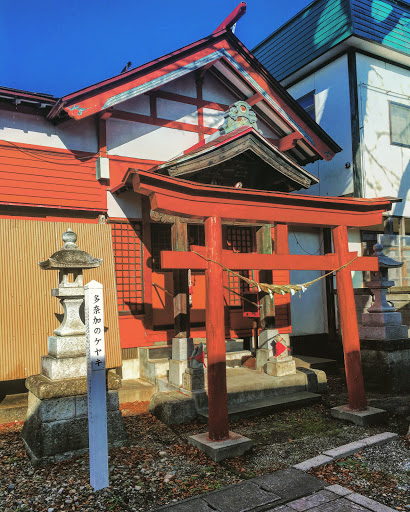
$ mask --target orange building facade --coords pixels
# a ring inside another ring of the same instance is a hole
[[[49,294],[52,283],[42,282],[36,273],[37,262],[48,258],[51,247],[59,248],[58,237],[41,227],[46,222],[55,226],[54,232],[81,224],[91,225],[84,233],[90,240],[78,239],[78,245],[97,257],[105,257],[104,286],[109,288],[109,328],[112,332],[107,366],[118,367],[127,350],[171,340],[175,334],[175,298],[177,294],[175,272],[161,265],[161,252],[176,250],[175,223],[183,224],[186,249],[205,246],[204,223],[202,219],[163,214],[153,208],[149,197],[134,190],[127,178],[130,168],[182,179],[193,183],[289,193],[307,188],[318,180],[304,170],[302,166],[320,159],[330,160],[340,148],[269,74],[235,36],[230,29],[243,12],[238,8],[212,35],[156,60],[61,98],[8,89],[0,89],[0,115],[3,127],[0,145],[0,225],[5,235],[0,257],[6,273],[9,261],[29,256],[21,253],[21,245],[9,244],[12,234],[22,239],[29,233],[45,239],[32,254],[33,275],[27,271],[27,297],[15,298],[11,289],[3,287],[2,303],[8,300],[13,313],[3,308],[4,321],[0,343],[0,360],[7,361],[0,370],[0,381],[22,379],[36,372],[40,355],[47,353],[47,336],[52,333],[54,319],[16,336],[17,324],[30,323],[24,313],[25,301],[36,292],[46,296],[51,305],[47,310],[38,302],[32,317],[49,316],[55,300]],[[249,290],[237,276],[224,271],[225,334],[227,338],[251,337],[254,319],[244,316],[242,295]],[[222,248],[233,253],[265,253],[259,234],[260,225],[231,221],[227,218],[222,225]],[[203,270],[187,269],[185,278],[188,298],[191,337],[205,338],[205,278]],[[230,132],[220,128],[229,121],[230,106],[245,101],[256,120]],[[275,296],[275,325],[282,333],[291,334],[290,296]],[[289,284],[289,270],[272,270],[270,279],[277,284]],[[267,278],[250,265],[241,272],[257,281]],[[270,227],[274,252],[277,232],[273,223]],[[286,237],[281,246],[282,255],[288,252]],[[36,229],[27,232],[27,222]],[[13,279],[17,283],[18,264]]]

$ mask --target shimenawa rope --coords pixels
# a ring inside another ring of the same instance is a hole
[[[293,284],[285,285],[279,285],[264,283],[260,283],[245,277],[238,273],[226,267],[219,262],[206,257],[195,251],[191,251],[195,254],[206,260],[217,264],[227,271],[238,277],[250,286],[258,289],[258,291],[263,291],[269,294],[272,299],[274,293],[283,295],[290,292],[293,296],[298,291],[304,292],[310,286],[316,282],[332,274],[340,271],[348,266],[359,257],[357,256],[347,263],[335,270],[333,270],[311,281],[301,284],[291,285]]]

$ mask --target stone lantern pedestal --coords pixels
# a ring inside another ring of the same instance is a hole
[[[384,255],[382,251],[383,247],[381,244],[375,244],[374,249],[379,262],[379,271],[371,273],[371,280],[365,283],[373,295],[373,304],[362,316],[362,324],[359,328],[363,372],[366,388],[385,392],[397,392],[410,391],[410,343],[407,326],[403,325],[401,314],[386,298],[388,290],[395,283],[388,280],[388,269],[400,267],[404,264],[394,260]]]
[[[59,287],[52,290],[52,295],[60,299],[65,313],[61,324],[48,339],[48,355],[42,357],[41,366],[41,374],[29,377],[26,381],[26,386],[29,392],[27,414],[22,432],[22,436],[29,456],[33,464],[44,464],[60,461],[88,451],[88,424],[86,347],[85,326],[81,318],[81,309],[84,299],[82,270],[101,266],[102,260],[91,257],[88,253],[80,250],[75,243],[78,236],[69,229],[63,236],[64,247],[44,262],[39,263],[40,267],[46,270],[54,269],[59,271]],[[121,386],[121,380],[115,373],[107,372],[107,424],[109,447],[122,446],[126,443],[126,435],[119,407],[118,390]]]

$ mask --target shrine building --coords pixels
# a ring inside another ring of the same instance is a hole
[[[123,378],[139,378],[138,348],[170,344],[175,336],[206,340],[206,295],[205,291],[206,243],[205,226],[208,218],[219,218],[224,265],[253,280],[281,285],[290,284],[289,270],[331,271],[353,259],[348,252],[345,229],[381,223],[381,214],[391,207],[391,199],[362,199],[307,196],[302,194],[319,180],[303,168],[308,164],[320,160],[329,161],[342,149],[280,85],[230,30],[246,9],[242,3],[210,35],[155,60],[60,98],[2,87],[0,91],[0,248],[3,281],[0,291],[0,382],[24,379],[39,372],[41,356],[47,353],[47,337],[59,325],[57,300],[49,295],[55,276],[41,270],[37,264],[61,247],[61,234],[71,228],[78,236],[78,247],[103,260],[102,267],[85,272],[85,283],[93,278],[104,284],[106,320],[107,368],[122,368]],[[225,339],[250,339],[260,327],[273,326],[286,337],[292,334],[291,294],[276,294],[260,315],[247,314],[245,296],[253,291],[251,303],[258,300],[257,293],[235,274],[223,270],[223,306]],[[319,229],[330,231],[341,230],[332,243],[341,250],[333,255],[331,245],[316,256],[290,256],[288,236]],[[267,257],[273,253],[278,256],[274,268],[260,259],[253,265],[256,255]],[[363,263],[356,262],[356,270],[371,270],[363,257]],[[314,286],[327,286],[324,280]]]

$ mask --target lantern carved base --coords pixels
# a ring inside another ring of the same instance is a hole
[[[28,409],[22,433],[27,452],[33,465],[42,465],[65,460],[88,451],[88,419],[87,396],[87,383],[86,378],[65,379],[52,381],[42,375],[35,375],[26,380],[26,386],[29,390]],[[126,445],[126,435],[119,407],[118,390],[121,384],[118,376],[109,371],[108,376],[107,407],[107,423],[109,447],[119,447]]]

